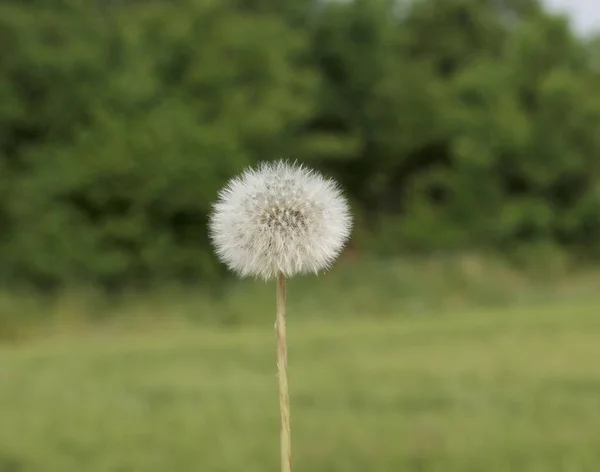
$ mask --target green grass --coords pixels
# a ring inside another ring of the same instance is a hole
[[[600,303],[600,267],[569,266],[559,269],[553,257],[543,257],[544,263],[520,268],[502,258],[467,253],[463,254],[394,258],[384,259],[372,256],[340,261],[331,271],[319,276],[296,277],[289,282],[288,310],[304,320],[337,319],[346,321],[350,319],[411,317],[455,311],[537,307],[541,303]],[[210,292],[201,286],[182,286],[164,285],[139,293],[128,291],[117,297],[107,297],[94,290],[70,287],[51,297],[43,297],[34,292],[17,292],[0,288],[0,342],[15,342],[47,336],[49,332],[88,329],[117,325],[138,330],[161,324],[195,324],[237,327],[251,324],[264,325],[272,322],[274,306],[274,284],[232,279],[219,285],[220,292]]]
[[[407,319],[356,320],[339,323],[299,320],[293,313],[289,325],[292,425],[295,472],[426,472],[505,472],[600,471],[600,305],[572,305],[568,307],[503,309]],[[271,322],[262,326],[184,330],[173,328],[136,335],[108,330],[0,348],[0,472],[221,472],[230,471],[259,472],[278,471],[278,415],[274,338]]]

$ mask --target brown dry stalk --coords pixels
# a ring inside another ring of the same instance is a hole
[[[288,383],[287,370],[287,352],[286,329],[286,277],[281,273],[279,273],[277,283],[277,312],[276,317],[277,357],[280,411],[281,427],[280,448],[281,446],[281,472],[291,472],[291,445],[290,422],[290,407]]]

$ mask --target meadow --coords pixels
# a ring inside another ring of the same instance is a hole
[[[289,323],[289,363],[291,388],[294,470],[316,472],[414,471],[419,472],[516,472],[600,471],[600,302],[585,300],[447,311],[423,316],[388,316],[341,319],[291,317]],[[0,347],[0,472],[113,472],[230,471],[261,472],[278,470],[278,417],[274,338],[271,321],[234,327],[168,325],[148,330],[107,329],[60,335]]]

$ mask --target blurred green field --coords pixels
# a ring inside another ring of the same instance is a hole
[[[406,471],[531,471],[600,471],[600,305],[543,308],[504,309],[395,320],[331,322],[289,320],[292,425],[295,471],[327,472]],[[230,329],[167,330],[136,335],[114,332],[70,336],[0,349],[0,472],[115,472],[230,471],[261,472],[278,470],[278,416],[274,337],[270,325]]]

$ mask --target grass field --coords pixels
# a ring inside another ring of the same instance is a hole
[[[600,306],[555,306],[548,308],[487,311],[393,320],[351,321],[338,325],[328,322],[290,320],[289,328],[294,470],[311,472],[472,471],[509,472],[600,471]],[[273,325],[231,329],[167,330],[137,335],[107,332],[59,338],[0,349],[0,472],[261,472],[278,470],[278,416]]]

